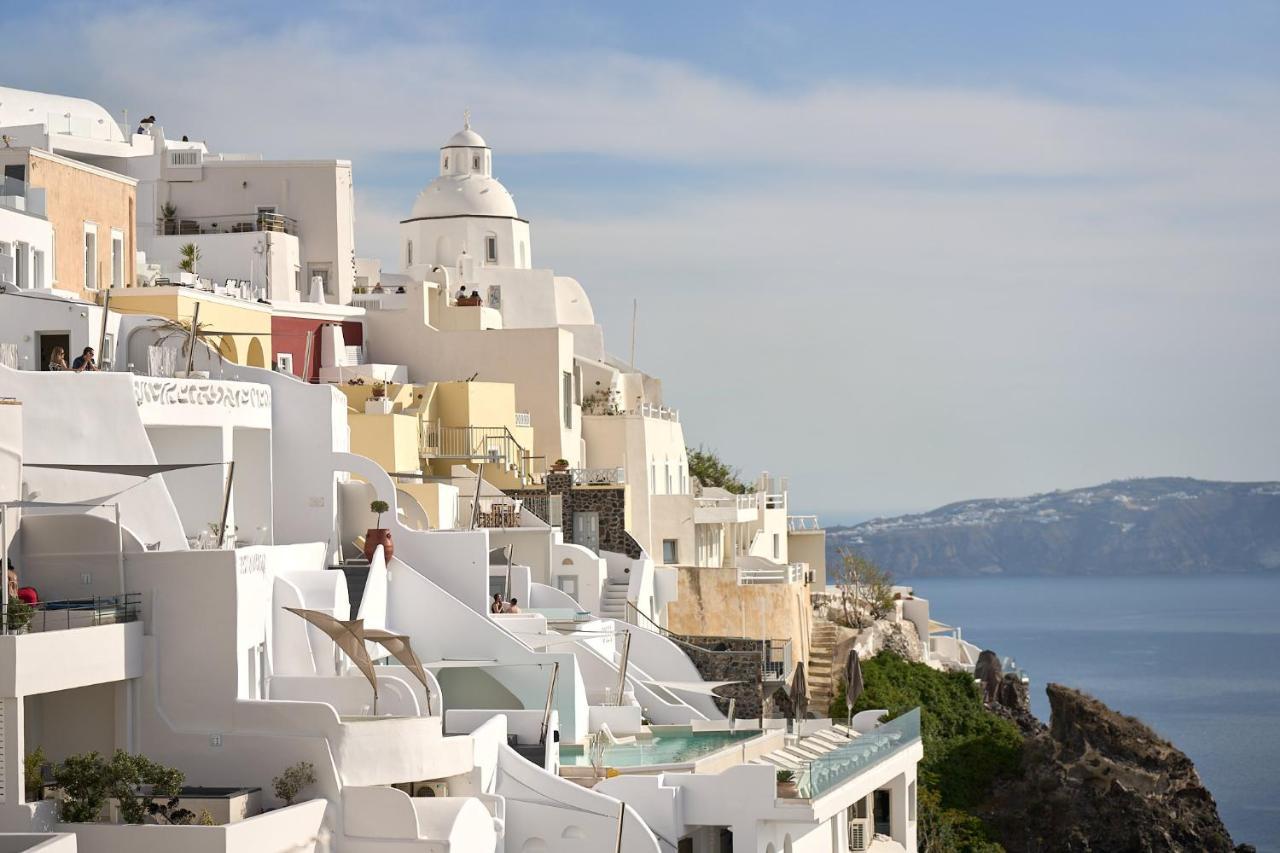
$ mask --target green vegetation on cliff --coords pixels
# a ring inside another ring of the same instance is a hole
[[[865,689],[854,705],[854,712],[884,707],[892,718],[920,706],[924,757],[918,768],[919,847],[922,853],[999,853],[1004,848],[991,840],[983,823],[971,813],[989,798],[995,780],[1017,774],[1024,740],[1014,724],[984,709],[971,674],[937,671],[923,664],[911,662],[887,651],[861,663]],[[829,708],[833,720],[846,716],[843,684]]]

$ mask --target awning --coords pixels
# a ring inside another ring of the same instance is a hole
[[[954,627],[931,619],[929,623],[929,632],[930,634],[953,631]]]
[[[749,683],[755,683],[748,681],[739,680],[735,681],[642,681],[645,685],[662,687],[668,690],[692,693],[723,698],[715,690],[729,685]]]
[[[225,466],[228,462],[205,462],[152,464],[84,464],[38,463],[23,462],[23,467],[109,474],[115,474],[142,477],[149,477],[155,474],[192,468],[216,466]]]

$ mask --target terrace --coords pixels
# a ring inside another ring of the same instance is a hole
[[[210,216],[181,217],[175,216],[155,220],[155,236],[225,234],[260,232],[273,232],[297,235],[297,223],[295,219],[274,212],[259,211],[250,213],[239,213]]]

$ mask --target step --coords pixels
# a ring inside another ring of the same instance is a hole
[[[349,563],[341,566],[329,566],[330,570],[340,571],[344,573],[347,586],[350,605],[350,618],[354,618],[358,612],[368,578],[369,568],[368,563]]]

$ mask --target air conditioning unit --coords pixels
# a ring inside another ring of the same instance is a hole
[[[865,851],[869,850],[874,836],[874,832],[871,818],[861,818],[848,821],[848,851]]]
[[[416,797],[448,797],[448,783],[445,781],[431,781],[427,782],[417,782],[412,784],[411,796]]]

